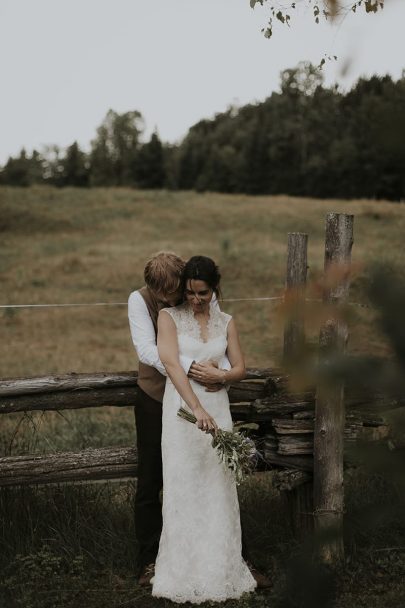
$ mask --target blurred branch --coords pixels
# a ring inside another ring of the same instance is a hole
[[[352,13],[356,13],[359,10],[363,10],[367,13],[373,14],[384,9],[385,0],[358,0],[347,3],[340,0],[297,0],[289,3],[279,2],[273,2],[270,8],[270,17],[267,26],[261,30],[267,39],[273,35],[274,24],[278,22],[284,25],[290,26],[291,19],[292,15],[297,9],[302,7],[305,11],[311,13],[316,24],[322,20],[330,20],[343,19]],[[251,8],[255,8],[256,4],[263,6],[267,0],[250,0],[250,4]]]

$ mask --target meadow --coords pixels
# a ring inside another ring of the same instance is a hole
[[[366,289],[370,268],[381,264],[395,269],[400,277],[405,278],[404,250],[405,206],[381,201],[348,201],[185,192],[90,189],[35,187],[24,189],[2,187],[0,191],[0,258],[1,304],[120,303],[115,306],[8,309],[0,311],[0,378],[73,372],[136,370],[137,363],[128,328],[126,303],[129,293],[143,284],[143,268],[148,258],[158,250],[171,250],[186,258],[197,253],[215,258],[222,272],[223,309],[235,316],[248,366],[269,367],[280,363],[283,329],[276,301],[230,302],[226,300],[280,296],[284,287],[287,232],[309,233],[308,280],[315,295],[323,269],[325,213],[332,211],[355,214],[353,258],[355,268],[350,295],[351,302],[367,304]],[[99,606],[165,606],[136,587],[134,579],[136,548],[128,539],[133,538],[133,501],[135,481],[116,483],[36,488],[0,491],[1,557],[0,605],[9,608]],[[405,530],[401,519],[394,515],[365,529],[359,523],[365,507],[400,498],[395,486],[379,477],[361,472],[347,477],[349,567],[340,576],[337,606],[404,606]],[[135,441],[133,408],[102,408],[88,410],[2,416],[0,431],[1,455],[81,449],[90,446],[129,445]],[[270,472],[250,481],[241,491],[241,502],[254,558],[276,581],[271,593],[240,601],[237,606],[316,606],[286,598],[291,561],[299,548],[291,533],[287,514],[288,498],[272,491]],[[353,353],[372,353],[389,357],[390,348],[377,324],[374,310],[352,305],[349,349]],[[316,341],[316,323],[308,333]]]

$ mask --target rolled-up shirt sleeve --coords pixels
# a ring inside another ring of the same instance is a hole
[[[128,301],[128,316],[131,335],[133,344],[137,353],[139,361],[156,369],[163,375],[167,376],[166,371],[159,357],[156,339],[155,329],[146,304],[140,293],[135,291],[130,294]],[[190,357],[180,356],[180,364],[187,374],[193,361]]]

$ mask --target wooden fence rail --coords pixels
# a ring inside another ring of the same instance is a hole
[[[313,468],[313,450],[315,391],[303,393],[291,393],[288,389],[288,378],[281,370],[248,368],[247,379],[231,386],[229,391],[232,416],[235,421],[255,422],[259,425],[258,436],[259,448],[267,465],[287,468],[276,473],[275,484],[284,489],[291,489],[308,480]],[[0,380],[0,413],[17,415],[23,412],[107,406],[133,406],[137,388],[137,372],[118,372],[113,373],[75,374],[19,379]],[[108,479],[117,479],[136,476],[136,450],[131,446],[119,448],[115,447],[82,450],[82,452],[19,456],[0,458],[0,487],[5,486]],[[369,397],[348,396],[345,437],[348,442],[360,437],[380,438],[387,433],[388,428],[380,416],[372,413],[372,404]]]
[[[137,388],[137,371],[127,372],[101,372],[81,374],[73,373],[62,375],[0,380],[0,415],[28,411],[45,411],[109,406],[120,407],[133,406]],[[260,419],[268,419],[278,414],[292,415],[296,418],[305,417],[304,411],[312,411],[315,406],[315,389],[302,393],[288,392],[288,377],[282,370],[275,368],[248,368],[246,380],[230,385],[229,396],[233,411],[240,414],[243,419],[250,416],[256,416]],[[405,398],[395,399],[381,395],[349,390],[346,394],[346,407],[350,410],[360,410],[365,417],[373,412],[396,409],[405,405]]]
[[[57,483],[88,482],[100,480],[115,480],[135,478],[137,474],[137,453],[134,447],[108,447],[106,448],[91,448],[77,452],[60,453],[45,455],[32,455],[13,457],[5,457],[0,460],[0,487],[7,487],[31,485],[39,485]],[[300,470],[294,467],[290,467],[274,471],[273,486],[280,490],[291,490],[311,478],[311,472]]]

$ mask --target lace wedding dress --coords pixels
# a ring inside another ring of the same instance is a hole
[[[194,425],[176,415],[181,406],[189,409],[168,377],[163,402],[162,456],[163,460],[163,527],[153,582],[152,596],[167,598],[178,603],[186,602],[223,601],[230,598],[239,598],[243,593],[253,591],[257,584],[241,556],[241,535],[239,506],[235,482],[232,474],[219,459],[215,449],[211,447],[211,436],[204,433]],[[191,308],[187,303],[174,308],[167,308],[163,314],[170,314],[176,325],[180,353],[188,356],[197,361],[212,360],[219,362],[223,359],[227,346],[227,327],[231,316],[211,306],[207,342],[202,341],[199,323],[195,318]],[[208,392],[199,384],[191,381],[192,387],[204,407],[222,429],[232,430],[232,423],[227,392],[225,388],[217,392]]]

